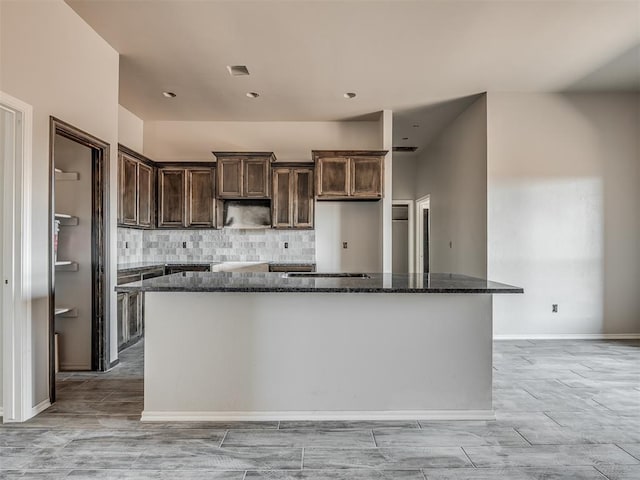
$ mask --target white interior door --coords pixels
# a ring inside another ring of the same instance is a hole
[[[10,230],[10,225],[12,214],[13,185],[11,168],[15,154],[15,134],[16,112],[0,105],[0,177],[2,181],[2,193],[0,197],[0,270],[2,286],[0,297],[0,312],[3,325],[5,319],[13,318],[11,295],[12,286],[9,282],[12,276],[9,254],[12,250]],[[0,373],[3,369],[4,343],[2,337],[2,329],[0,329]],[[0,383],[0,398],[3,398],[3,379]]]
[[[22,422],[33,416],[32,399],[31,324],[31,288],[28,273],[31,267],[31,210],[30,206],[31,190],[31,163],[32,107],[0,91],[0,287],[0,393],[3,422]]]

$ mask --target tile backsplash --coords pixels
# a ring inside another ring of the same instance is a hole
[[[246,230],[237,229],[203,230],[141,230],[118,227],[117,239],[118,264],[123,264],[146,261],[155,262],[178,262],[183,261],[192,262],[258,261],[315,263],[315,230],[278,230],[268,229]],[[288,248],[283,248],[286,241]]]
[[[117,227],[117,263],[119,264],[134,263],[143,261],[144,230]]]

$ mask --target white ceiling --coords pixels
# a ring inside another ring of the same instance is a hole
[[[444,120],[468,105],[472,95],[487,91],[541,92],[583,90],[640,90],[640,0],[622,1],[519,1],[392,1],[275,1],[200,1],[66,0],[68,4],[121,54],[120,103],[145,120],[306,121],[356,119],[382,109],[393,109],[398,127],[418,122],[426,129],[437,130]],[[248,65],[250,77],[230,77],[226,65]],[[168,100],[160,95],[164,90],[174,91],[178,97]],[[357,92],[357,98],[347,101],[342,94],[349,91]],[[244,96],[249,90],[261,93],[256,100]]]

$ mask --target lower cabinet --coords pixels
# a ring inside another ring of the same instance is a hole
[[[143,336],[144,324],[143,316],[144,300],[144,293],[140,292],[121,292],[117,294],[117,313],[118,349],[119,351],[135,343]],[[158,268],[132,273],[124,273],[118,275],[118,284],[124,284],[160,275]]]
[[[121,292],[117,294],[117,326],[118,352],[135,343],[143,336],[144,330],[144,292]],[[196,264],[194,265],[184,265],[162,266],[139,269],[132,272],[118,274],[118,285],[129,283],[175,273],[194,271],[210,271],[210,264]]]
[[[121,350],[127,341],[127,330],[125,325],[127,318],[126,314],[127,300],[127,293],[117,293],[117,332],[118,350]]]
[[[137,342],[143,336],[143,299],[144,294],[139,292],[118,293],[117,321],[118,329],[118,349],[119,351]]]

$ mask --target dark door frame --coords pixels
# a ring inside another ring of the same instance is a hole
[[[49,175],[50,181],[49,216],[49,263],[50,267],[49,284],[49,376],[50,402],[54,402],[56,397],[55,384],[55,268],[53,238],[55,191],[55,136],[59,135],[90,148],[92,152],[92,288],[93,292],[92,305],[92,333],[91,358],[92,370],[103,371],[109,369],[110,335],[110,297],[108,289],[110,274],[109,249],[109,175],[110,145],[106,142],[63,121],[51,116],[50,121]]]

